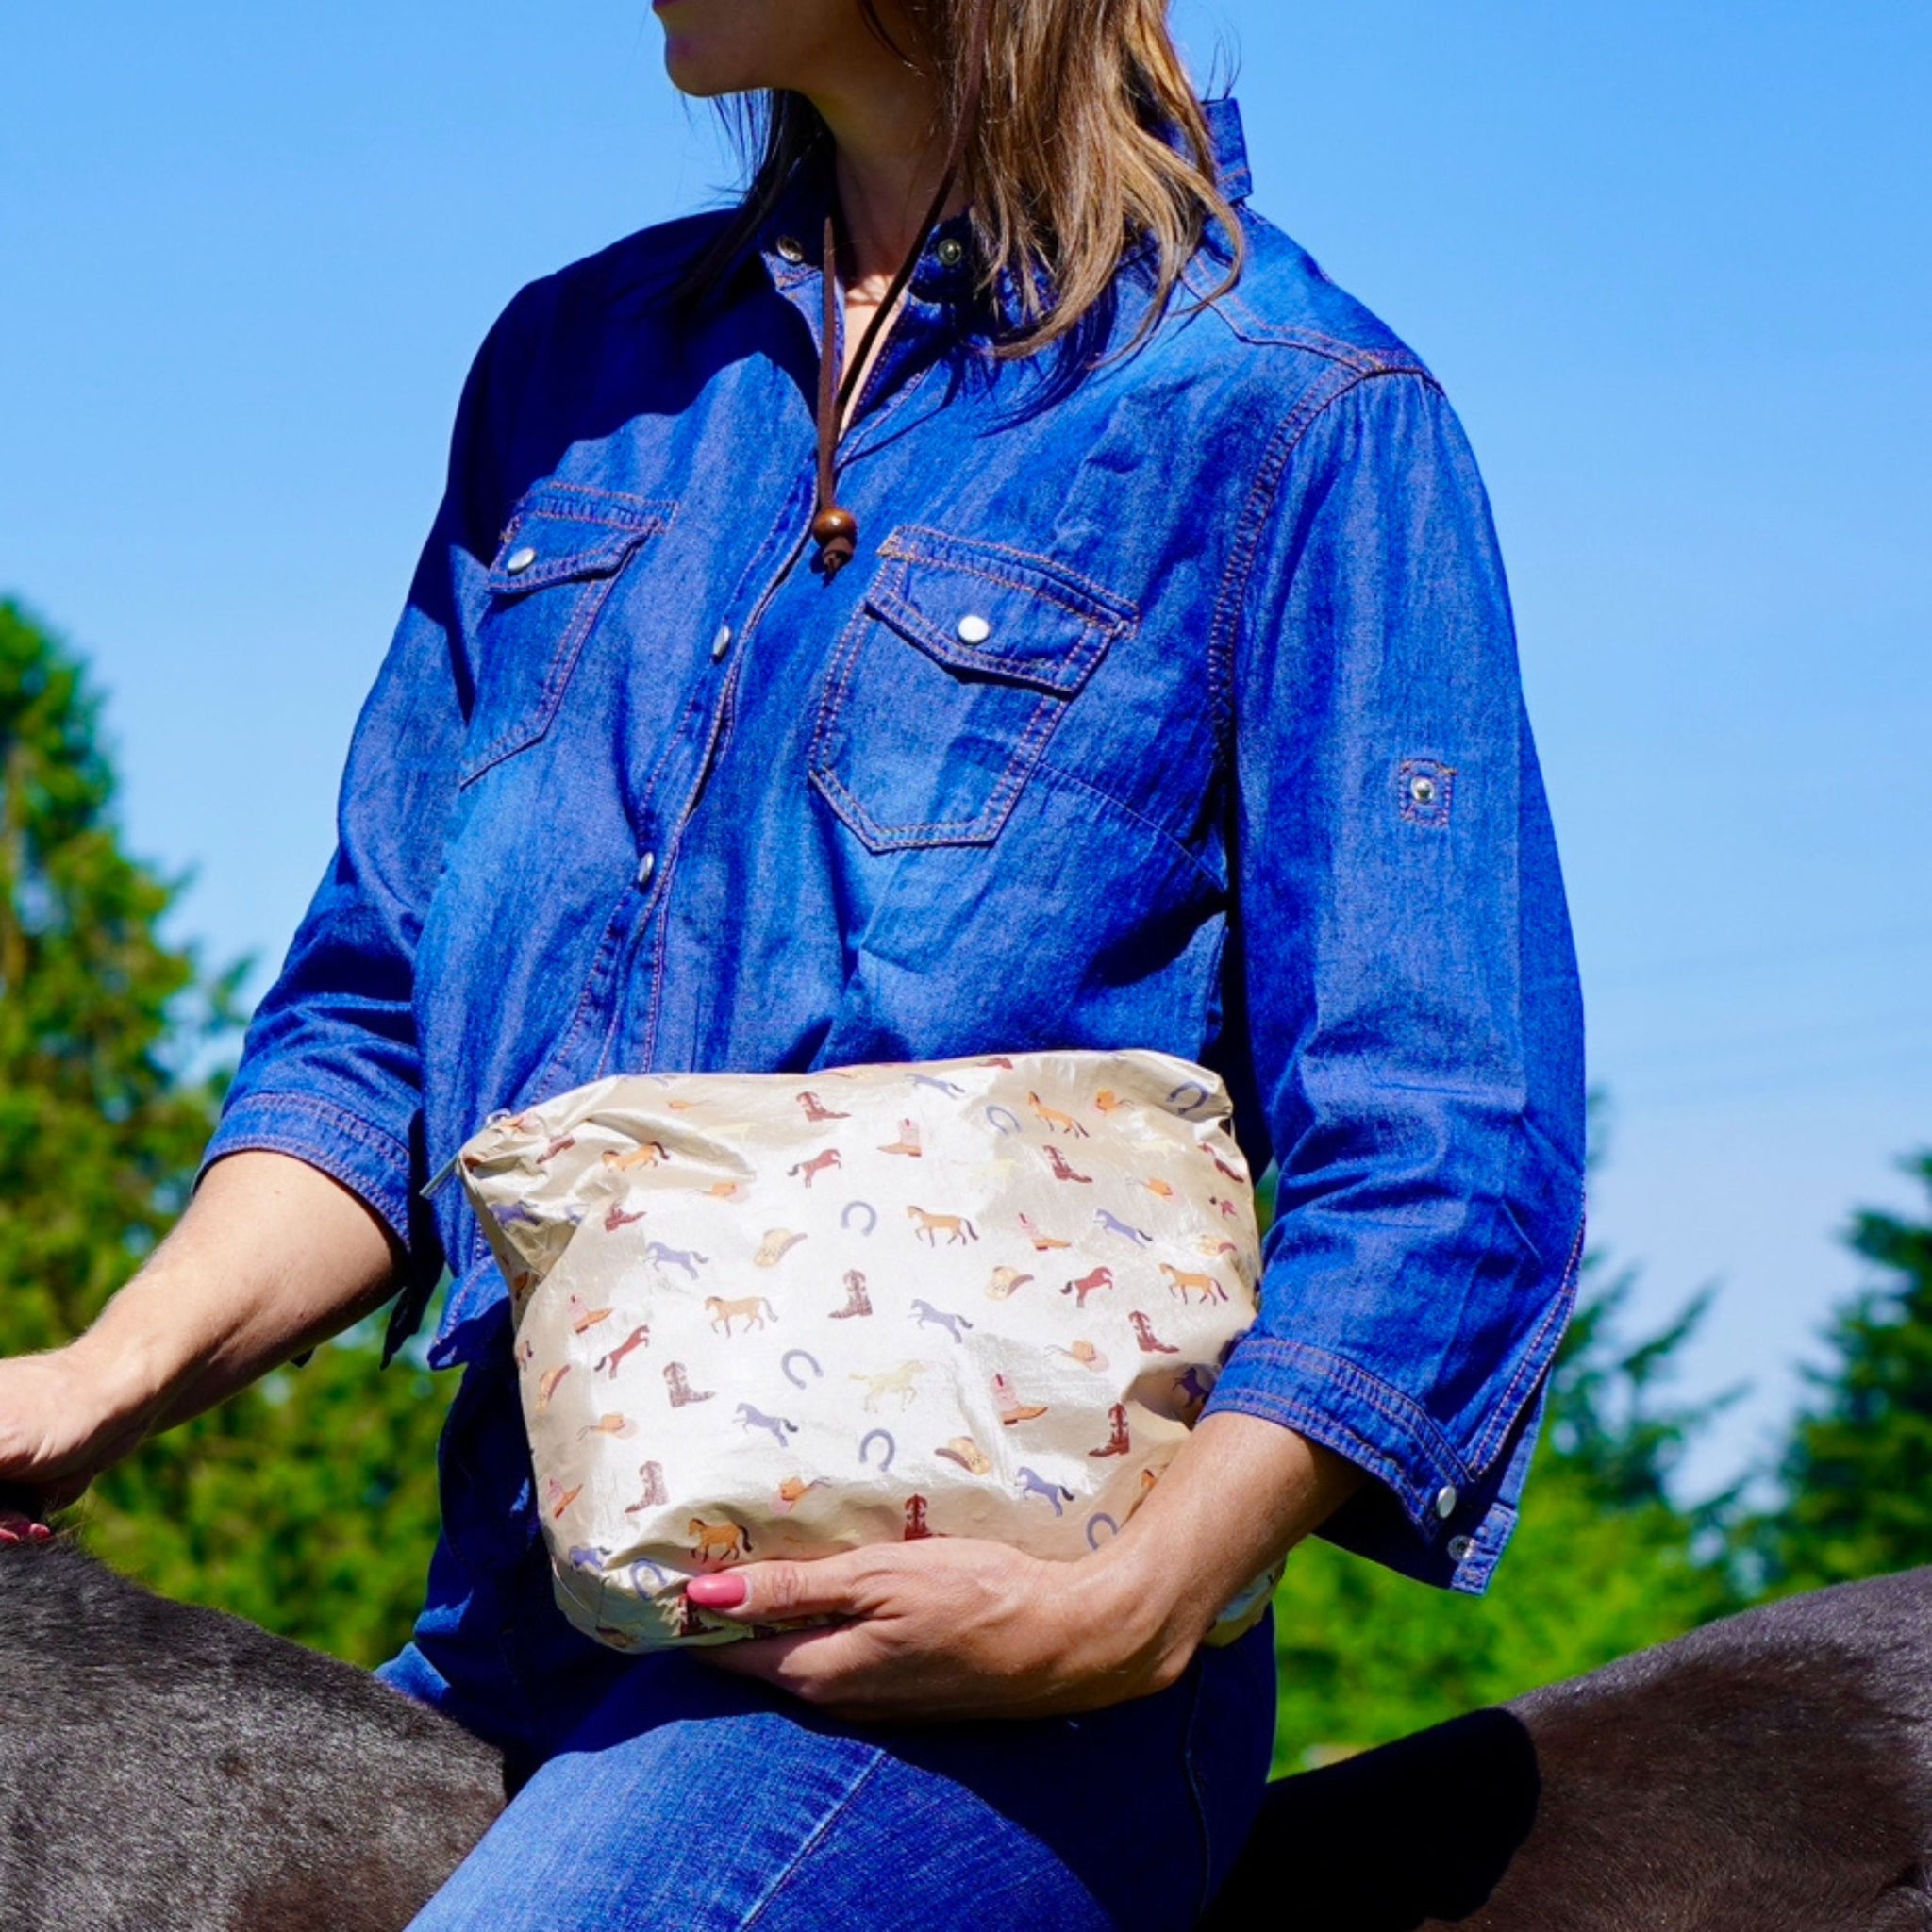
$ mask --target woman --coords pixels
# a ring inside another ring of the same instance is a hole
[[[1560,885],[1519,692],[1507,600],[1480,485],[1454,418],[1416,357],[1251,211],[1233,104],[1196,104],[1155,0],[658,0],[674,81],[704,97],[771,91],[767,157],[741,208],[652,229],[521,293],[489,337],[461,400],[446,497],[347,762],[338,855],[258,1016],[193,1206],[163,1251],[72,1348],[5,1366],[1,1468],[60,1499],[144,1434],[204,1407],[400,1293],[391,1341],[413,1331],[444,1263],[454,1275],[431,1358],[465,1371],[441,1449],[445,1524],[415,1639],[384,1674],[508,1748],[527,1781],[501,1823],[418,1923],[425,1927],[1187,1926],[1225,1872],[1257,1807],[1273,1733],[1269,1630],[1204,1642],[1227,1600],[1315,1528],[1425,1580],[1480,1590],[1507,1541],[1574,1270],[1580,1214],[1579,1019]],[[503,1286],[456,1191],[420,1191],[484,1117],[621,1068],[794,1069],[1038,1047],[1125,1045],[1177,1051],[1224,1073],[1250,1160],[1281,1169],[1259,1324],[1233,1355],[1191,1445],[1118,1541],[1074,1567],[957,1540],[745,1569],[693,1588],[713,1609],[763,1622],[830,1612],[830,1626],[707,1654],[627,1661],[572,1632],[553,1606],[515,1399]]]

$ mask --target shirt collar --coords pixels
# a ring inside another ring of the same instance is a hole
[[[1225,198],[1233,204],[1245,200],[1252,193],[1252,175],[1241,111],[1237,101],[1229,94],[1202,102],[1219,184]]]
[[[763,257],[774,284],[784,291],[820,272],[825,216],[833,196],[829,151],[822,149],[802,160],[756,233],[754,245]],[[909,286],[914,297],[935,303],[964,301],[972,296],[977,277],[976,247],[970,215],[962,213],[940,224],[928,239]],[[1225,198],[1237,204],[1252,192],[1252,176],[1240,108],[1231,95],[1202,102],[1218,182]]]

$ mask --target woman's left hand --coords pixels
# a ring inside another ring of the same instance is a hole
[[[948,1537],[869,1547],[816,1560],[753,1563],[690,1581],[687,1595],[703,1609],[747,1624],[773,1624],[808,1617],[839,1620],[821,1627],[759,1638],[698,1653],[721,1669],[760,1678],[844,1721],[1041,1717],[1096,1709],[1164,1689],[1179,1678],[1223,1607],[1354,1493],[1362,1474],[1335,1454],[1275,1424],[1234,1412],[1204,1418],[1118,1537],[1077,1562],[1041,1561],[1001,1543]]]
[[[691,1580],[689,1598],[710,1613],[761,1625],[817,1616],[841,1620],[820,1627],[753,1639],[700,1653],[719,1669],[762,1679],[844,1721],[1039,1717],[1094,1709],[1166,1688],[1184,1672],[1202,1633],[1163,1613],[1133,1574],[1138,1566],[1101,1555],[1073,1563],[1041,1561],[1002,1544],[974,1540],[934,1539],[875,1546],[811,1561],[755,1563]]]

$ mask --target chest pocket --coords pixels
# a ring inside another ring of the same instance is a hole
[[[869,849],[879,852],[920,846],[991,843],[998,834],[1064,715],[1114,640],[1133,627],[1138,616],[1131,606],[1045,558],[909,526],[893,531],[880,546],[881,565],[837,651],[823,688],[808,760],[811,782]]]
[[[595,629],[619,574],[642,544],[670,526],[675,505],[549,483],[528,492],[512,516],[488,576],[488,603],[476,628],[476,691],[459,783],[467,785],[493,765],[539,741],[550,728],[586,641]]]

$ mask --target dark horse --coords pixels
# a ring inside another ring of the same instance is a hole
[[[1932,1569],[1795,1598],[1333,1767],[1274,1784],[1244,1857],[1208,1923],[1213,1932],[1932,1932]],[[221,1614],[160,1600],[60,1541],[0,1552],[0,1925],[31,1932],[400,1932],[502,1808],[504,1770],[492,1750],[366,1675]]]
[[[12,1932],[400,1932],[487,1828],[505,1802],[499,1757],[467,1733],[353,1667],[306,1650],[227,1615],[164,1600],[112,1574],[66,1541],[0,1549],[0,1924]]]
[[[1469,1932],[1927,1932],[1932,1916],[1932,1568],[1801,1596],[1721,1622],[1685,1639],[1338,1765],[1273,1785],[1241,1863],[1208,1923],[1214,1932],[1419,1932],[1457,1925]]]

